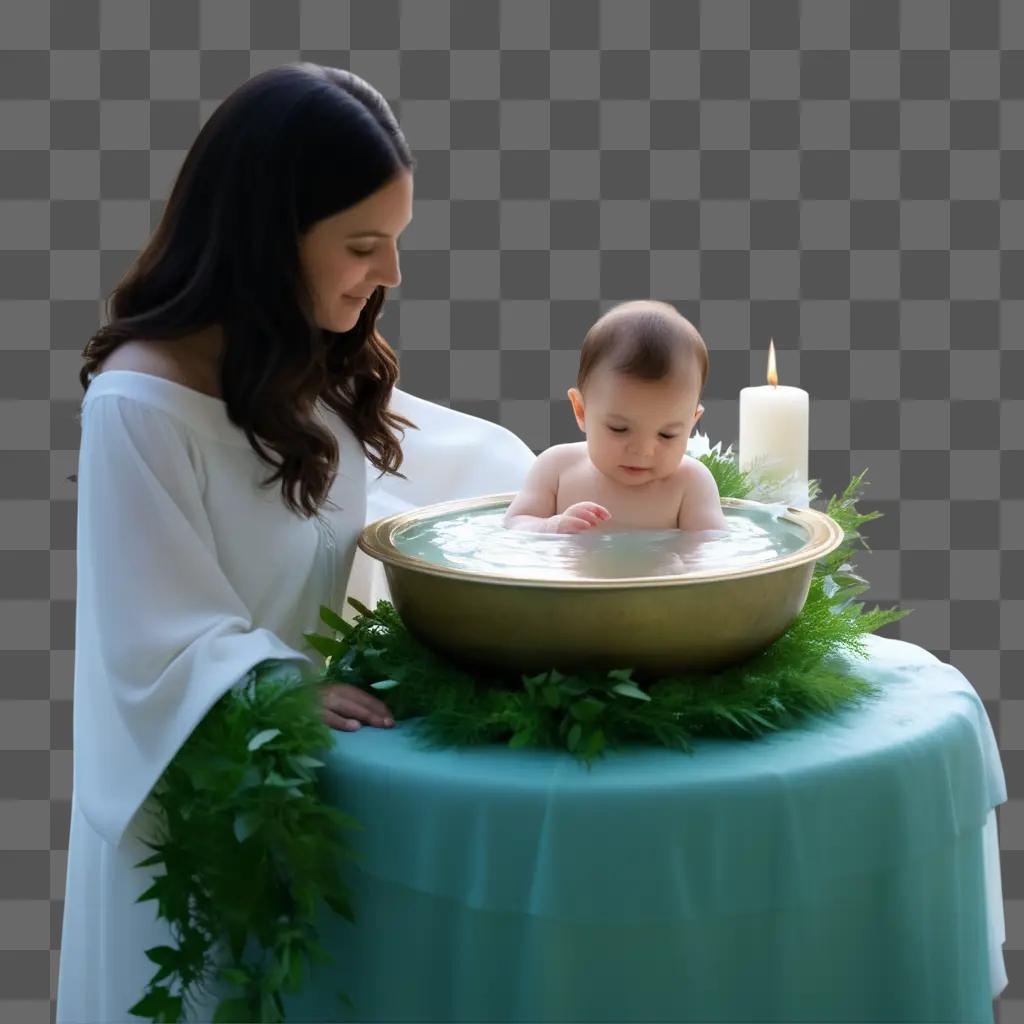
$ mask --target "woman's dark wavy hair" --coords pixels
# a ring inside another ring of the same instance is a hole
[[[416,164],[391,110],[379,92],[351,72],[302,63],[271,69],[245,82],[213,112],[189,150],[154,234],[109,298],[108,321],[85,345],[80,380],[84,389],[103,360],[125,340],[175,339],[215,323],[223,328],[225,342],[220,384],[229,419],[243,430],[257,455],[276,469],[263,486],[280,480],[284,502],[295,512],[310,518],[325,504],[340,458],[336,439],[314,414],[317,399],[333,409],[356,434],[370,462],[383,472],[397,473],[403,457],[395,430],[416,425],[387,409],[398,374],[396,355],[375,327],[387,290],[380,285],[368,299],[354,328],[338,334],[315,324],[312,300],[299,266],[299,239],[314,223],[362,201],[403,170],[411,172]]]

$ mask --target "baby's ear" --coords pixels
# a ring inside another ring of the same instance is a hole
[[[588,431],[585,425],[586,420],[584,415],[583,400],[583,395],[577,388],[571,387],[565,392],[569,397],[569,401],[572,407],[572,414],[577,420],[577,424],[584,433]]]

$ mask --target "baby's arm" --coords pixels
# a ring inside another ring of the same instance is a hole
[[[586,530],[611,517],[610,512],[602,506],[590,501],[577,502],[560,513],[555,515],[559,482],[573,451],[568,445],[550,447],[538,456],[527,475],[522,488],[510,504],[503,518],[503,524],[506,528],[528,531],[572,534]]]
[[[551,447],[540,453],[528,472],[521,489],[511,502],[503,518],[503,525],[508,528],[538,532],[554,532],[556,524],[555,519],[557,489],[563,462],[557,447]]]
[[[690,472],[678,515],[677,526],[681,531],[726,530],[727,526],[721,506],[721,501],[715,478],[708,467],[698,460],[693,460],[689,467]]]

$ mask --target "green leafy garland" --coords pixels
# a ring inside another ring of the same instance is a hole
[[[295,663],[268,659],[251,670],[241,685],[224,695],[204,717],[163,774],[146,805],[158,816],[160,839],[145,844],[156,852],[136,867],[162,865],[165,871],[136,902],[156,900],[159,918],[167,921],[177,945],[148,948],[145,955],[159,967],[142,998],[127,1012],[156,1022],[176,1022],[195,1010],[196,998],[218,987],[236,993],[219,1000],[213,1020],[217,1022],[284,1021],[281,991],[299,991],[304,961],[331,959],[317,940],[316,915],[320,900],[347,920],[354,920],[349,891],[339,868],[354,855],[340,836],[344,829],[360,828],[358,823],[321,799],[316,772],[325,763],[316,755],[331,747],[331,731],[321,720],[318,682],[305,676]]]
[[[282,993],[299,990],[304,963],[331,958],[317,941],[316,914],[320,901],[349,921],[356,919],[339,867],[355,855],[341,834],[360,825],[321,799],[316,772],[333,740],[321,717],[319,689],[339,681],[387,693],[395,720],[415,718],[419,736],[434,747],[491,743],[564,747],[589,766],[606,748],[627,742],[649,742],[691,752],[694,736],[719,735],[750,738],[871,697],[876,688],[846,671],[840,652],[864,653],[863,636],[910,613],[895,609],[866,611],[855,598],[869,587],[850,562],[862,525],[882,513],[859,514],[855,507],[864,477],[863,471],[826,510],[845,532],[841,546],[817,563],[804,609],[784,635],[755,658],[716,673],[688,673],[643,684],[632,678],[632,669],[569,674],[553,669],[536,675],[485,679],[466,673],[412,638],[387,600],[372,610],[349,598],[358,615],[351,625],[325,606],[320,617],[334,635],[305,634],[312,647],[327,657],[324,670],[311,677],[289,662],[264,661],[210,710],[165,771],[148,801],[161,823],[153,854],[137,867],[162,865],[165,871],[138,900],[156,900],[159,918],[168,921],[176,945],[145,950],[159,969],[130,1013],[157,1022],[178,1022],[213,985],[232,992],[217,1004],[214,1021],[284,1021]],[[699,459],[712,471],[722,497],[744,497],[753,487],[750,479],[718,445]],[[811,481],[812,500],[820,489]]]
[[[869,587],[849,561],[855,543],[864,543],[858,528],[881,513],[859,514],[854,507],[865,477],[863,471],[826,510],[844,530],[843,543],[816,564],[805,608],[786,632],[764,651],[742,663],[716,672],[693,671],[660,678],[647,685],[633,678],[632,668],[566,673],[554,668],[534,675],[470,673],[424,646],[410,634],[389,602],[379,601],[374,611],[349,598],[359,616],[350,624],[328,609],[321,609],[321,620],[342,637],[307,634],[306,638],[327,660],[324,679],[387,692],[387,704],[396,720],[416,718],[416,730],[428,746],[444,747],[494,743],[565,748],[589,765],[608,748],[627,743],[652,743],[691,752],[694,737],[711,735],[749,738],[793,725],[807,714],[826,713],[874,695],[876,687],[849,672],[839,655],[843,650],[864,656],[863,635],[910,613],[895,609],[866,611],[853,599]],[[740,471],[731,458],[713,451],[701,458],[715,476],[722,497],[741,497],[752,488],[749,475]]]

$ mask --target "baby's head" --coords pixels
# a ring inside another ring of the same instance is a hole
[[[672,475],[683,460],[689,435],[702,414],[700,396],[708,376],[708,355],[706,345],[694,326],[672,306],[652,299],[621,304],[606,312],[588,331],[582,347],[576,387],[567,392],[580,428],[587,436],[588,455],[597,469],[620,484],[639,485]],[[639,467],[642,472],[632,472],[628,467]]]

